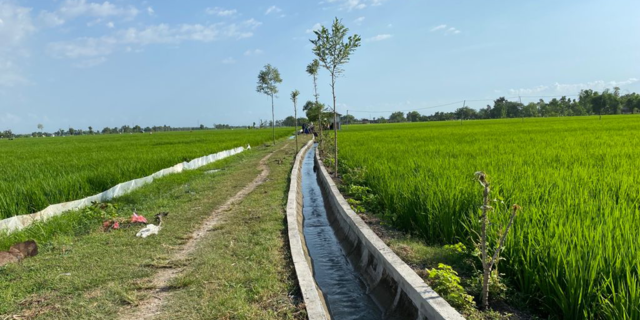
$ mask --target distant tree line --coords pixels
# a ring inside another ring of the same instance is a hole
[[[371,121],[380,123],[391,122],[405,122],[438,121],[466,119],[490,119],[534,117],[582,116],[591,115],[626,114],[640,113],[640,94],[632,93],[621,95],[620,89],[616,87],[613,91],[605,90],[600,93],[593,90],[582,90],[576,100],[564,96],[558,99],[554,98],[547,102],[541,99],[537,102],[532,102],[525,104],[515,101],[511,101],[503,97],[496,99],[494,103],[478,110],[468,107],[461,107],[452,112],[437,112],[431,115],[422,115],[415,110],[407,113],[399,112],[392,113],[388,119],[384,118],[356,120],[353,116],[348,115],[341,118],[343,123],[350,123],[364,121]]]
[[[607,89],[601,92],[590,90],[582,90],[576,100],[564,96],[558,99],[554,98],[547,102],[541,99],[537,102],[532,102],[525,104],[502,97],[494,100],[493,104],[477,110],[470,107],[461,107],[452,112],[436,112],[430,115],[422,115],[418,111],[404,112],[394,112],[388,118],[382,117],[371,119],[357,119],[352,115],[344,115],[340,117],[341,123],[374,122],[378,123],[395,122],[412,122],[479,119],[489,119],[535,117],[580,116],[593,115],[628,114],[640,113],[640,94],[636,93],[620,94],[620,89],[616,87],[612,91]],[[99,131],[90,126],[86,130],[70,128],[66,130],[60,129],[51,133],[43,131],[44,127],[41,123],[37,127],[40,131],[29,134],[14,134],[11,129],[0,131],[0,139],[8,139],[24,137],[40,137],[106,134],[125,134],[178,131],[243,128],[253,129],[257,128],[255,121],[252,126],[231,126],[227,124],[214,124],[211,129],[203,125],[195,127],[148,126],[144,128],[138,125],[130,126],[126,125],[111,128],[106,127]],[[324,104],[317,102],[309,101],[302,107],[308,118],[298,118],[298,125],[318,121],[322,123],[328,122],[333,113],[328,111]],[[285,126],[290,127],[295,126],[295,119],[292,115],[282,120],[276,120],[275,125],[279,127]],[[260,120],[259,128],[271,127],[274,122]]]
[[[224,129],[257,129],[255,121],[252,126],[232,126],[228,124],[214,124],[211,128],[201,124],[199,127],[173,127],[165,125],[161,126],[143,127],[136,125],[132,126],[124,125],[120,127],[106,127],[101,130],[95,130],[91,125],[86,130],[70,127],[68,130],[60,129],[54,132],[43,132],[44,126],[39,123],[38,127],[41,131],[29,134],[15,134],[10,130],[0,131],[0,139],[7,139],[33,137],[80,136],[80,135],[111,134],[130,134],[160,132],[181,131],[186,131]],[[276,120],[276,127],[291,127],[295,126],[295,117],[289,116],[282,120]],[[272,121],[260,121],[259,128],[271,127]],[[309,122],[306,118],[302,117],[298,119],[298,125]]]
[[[96,130],[90,125],[87,130],[70,127],[66,130],[60,129],[54,132],[46,132],[42,131],[44,129],[43,124],[38,124],[38,127],[41,131],[33,132],[30,134],[15,134],[10,130],[0,131],[0,139],[7,138],[44,137],[69,136],[91,135],[98,134],[126,134],[147,133],[158,132],[181,131],[208,130],[217,129],[252,128],[245,126],[233,126],[226,124],[215,124],[211,127],[207,127],[203,125],[196,127],[173,127],[165,125],[161,126],[143,127],[136,125],[132,126],[124,125],[120,127],[106,127],[101,130]]]
[[[8,138],[10,139],[14,137],[14,136],[11,130],[6,130],[4,131],[0,131],[0,138]]]

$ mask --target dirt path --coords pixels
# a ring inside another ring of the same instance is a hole
[[[270,171],[266,164],[269,158],[276,152],[284,149],[289,146],[289,142],[281,148],[268,154],[260,160],[258,167],[261,172],[256,178],[223,204],[212,212],[199,228],[190,234],[189,241],[185,244],[172,256],[171,261],[176,262],[186,259],[197,247],[209,230],[219,223],[223,213],[231,209],[231,207],[241,201],[257,187],[266,181]],[[162,306],[166,301],[170,294],[169,285],[171,281],[183,272],[188,266],[164,269],[158,272],[153,278],[152,287],[155,288],[149,299],[140,302],[137,307],[127,311],[118,318],[121,320],[129,320],[152,319],[161,313]]]

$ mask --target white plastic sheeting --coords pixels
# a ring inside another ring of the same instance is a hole
[[[162,177],[170,174],[179,173],[185,170],[192,170],[208,164],[239,153],[252,147],[249,146],[245,147],[240,147],[233,149],[223,151],[213,154],[194,159],[192,161],[180,163],[169,168],[164,169],[145,177],[121,183],[101,193],[78,200],[51,205],[41,211],[35,213],[11,217],[0,221],[0,233],[4,232],[9,233],[23,229],[36,221],[43,221],[52,217],[57,216],[67,211],[81,209],[90,205],[94,202],[104,202],[128,193],[146,184],[151,183],[154,179]]]

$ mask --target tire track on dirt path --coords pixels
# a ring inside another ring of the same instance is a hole
[[[290,144],[288,143],[281,148],[268,154],[259,161],[258,169],[262,171],[257,177],[219,207],[214,210],[198,229],[191,233],[188,242],[185,244],[172,256],[171,261],[176,262],[184,260],[191,254],[192,254],[209,230],[219,223],[223,213],[231,209],[233,205],[238,203],[259,186],[265,182],[270,172],[267,162],[274,153],[284,150]],[[174,268],[162,269],[153,276],[153,281],[151,285],[154,289],[151,295],[151,297],[139,303],[135,308],[128,310],[118,318],[121,320],[132,320],[151,319],[160,314],[163,305],[171,293],[169,285],[173,279],[180,275],[183,271],[187,269],[188,265]]]

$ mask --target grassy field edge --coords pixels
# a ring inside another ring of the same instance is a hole
[[[80,216],[62,216],[68,219],[72,218],[77,221],[58,221],[67,229],[55,231],[55,219],[50,225],[50,237],[42,241],[40,255],[17,264],[0,268],[0,317],[19,317],[45,319],[73,318],[78,319],[114,319],[122,309],[132,307],[149,297],[151,279],[158,269],[170,267],[177,262],[169,260],[170,254],[185,243],[187,235],[218,206],[258,175],[257,164],[262,157],[289,142],[283,139],[274,146],[259,146],[251,150],[199,169],[166,177],[111,202],[118,207],[118,215],[128,217],[134,209],[150,218],[153,213],[163,211],[171,212],[159,236],[141,239],[135,237],[136,228],[102,232],[100,224],[83,223]],[[272,283],[262,292],[270,292],[271,297],[278,297],[278,308],[288,315],[302,314],[294,302],[296,283],[290,281],[291,276],[287,260],[288,248],[282,238],[285,229],[284,214],[278,218],[284,208],[283,199],[285,191],[272,187],[265,191],[278,194],[268,198],[272,222],[270,232],[277,234],[268,248],[263,248],[259,252],[269,252],[274,269],[283,277],[275,277]],[[270,176],[267,182],[277,181],[278,185],[287,183],[290,157],[283,152],[272,160],[285,174],[279,174],[277,180]],[[45,225],[30,230],[31,234],[23,233],[22,237],[29,237],[42,231]],[[246,260],[247,266],[256,267],[255,263]],[[213,169],[221,170],[215,173],[206,173]],[[185,288],[184,282],[174,288]],[[266,303],[263,308],[272,309]],[[251,195],[258,194],[256,189]]]

